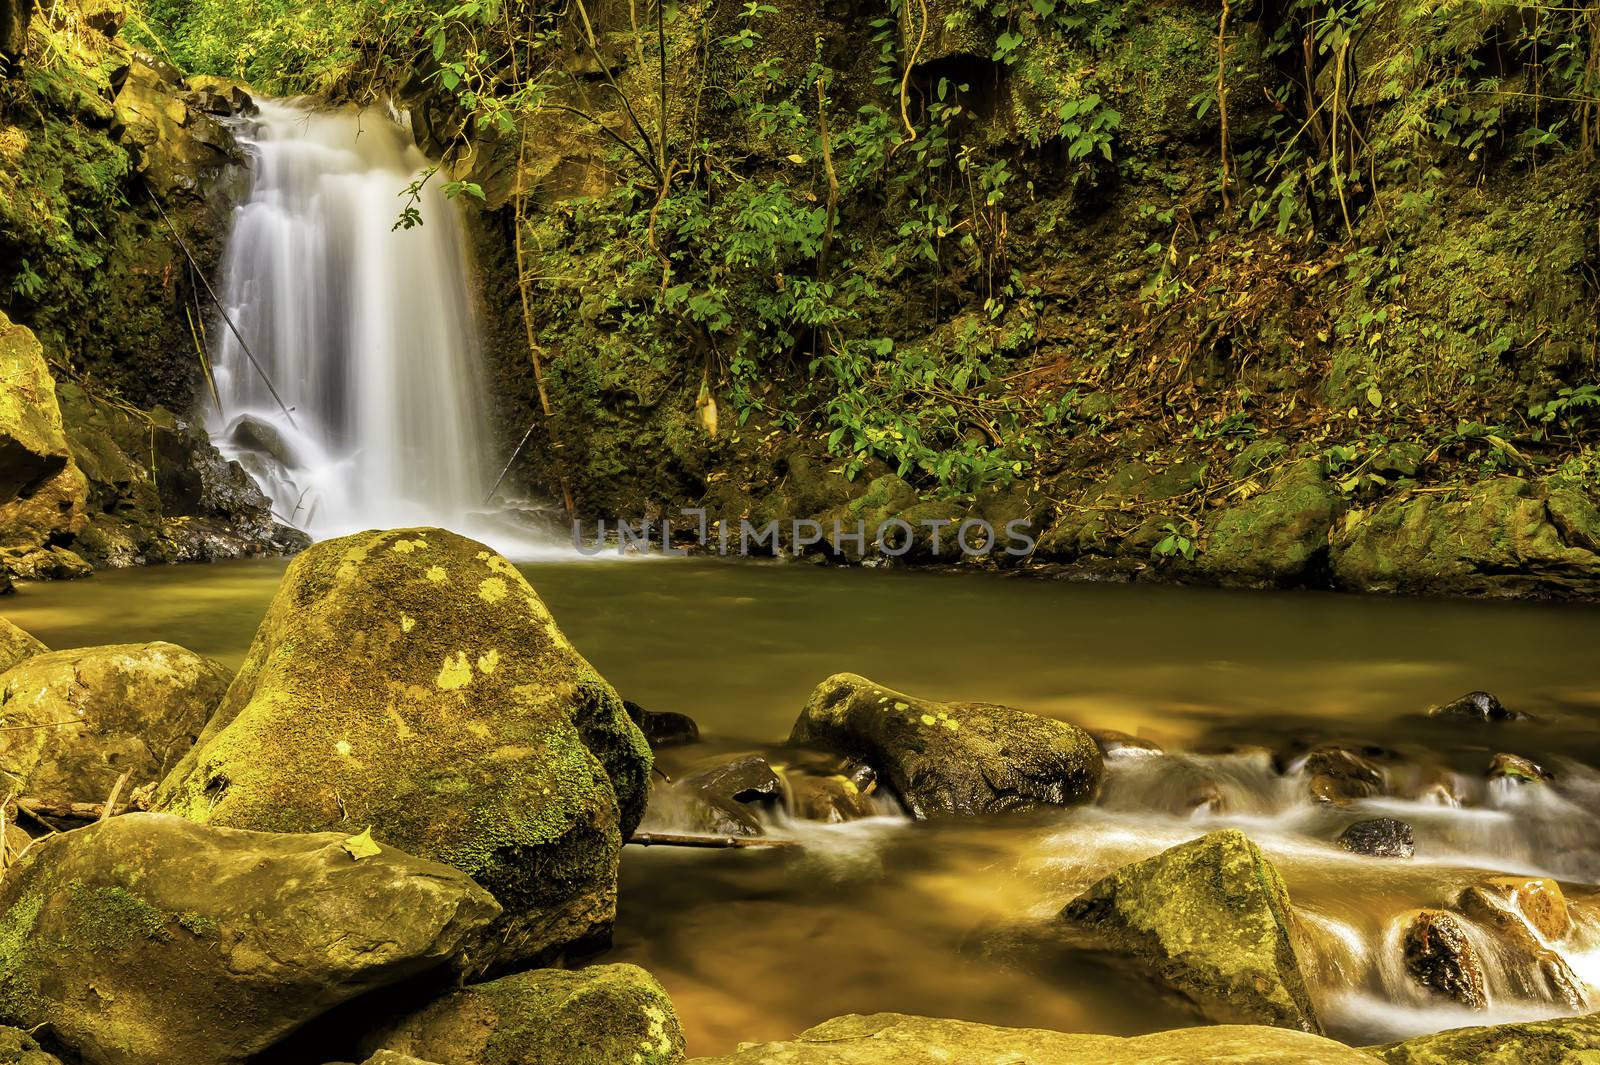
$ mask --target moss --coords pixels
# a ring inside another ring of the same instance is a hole
[[[1454,1065],[1470,1061],[1476,1065],[1577,1065],[1600,1056],[1600,1017],[1590,1016],[1457,1029],[1397,1043],[1366,1048],[1366,1052],[1392,1065]]]
[[[142,939],[160,940],[169,937],[169,926],[176,918],[155,907],[123,887],[102,885],[88,886],[78,879],[68,882],[67,889],[73,908],[73,921],[63,938],[63,948],[98,953],[117,952]]]

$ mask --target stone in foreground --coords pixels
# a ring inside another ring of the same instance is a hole
[[[1392,1044],[1366,1048],[1366,1052],[1392,1065],[1573,1065],[1587,1065],[1600,1059],[1600,1014],[1569,1018],[1481,1027],[1459,1028]]]
[[[684,1039],[672,1002],[657,981],[645,970],[630,964],[609,964],[577,970],[548,969],[532,970],[454,991],[400,1020],[369,1042],[367,1048],[385,1050],[445,1065],[670,1065],[683,1059]]]
[[[506,910],[493,962],[547,959],[571,944],[604,940],[613,922],[619,849],[642,815],[651,762],[649,749],[614,691],[569,643],[531,587],[507,560],[482,545],[441,529],[370,532],[317,544],[292,562],[234,684],[190,755],[162,782],[156,805],[202,823],[287,833],[371,827],[375,839],[466,872],[496,896]]]
[[[25,659],[47,651],[49,647],[25,630],[0,616],[0,671],[7,670]]]
[[[1221,1023],[1248,1023],[1321,1032],[1298,957],[1306,938],[1279,874],[1251,840],[1237,830],[1217,831],[1116,871],[1064,908],[1061,917],[1073,930],[1086,932],[1108,948],[1143,961],[1161,981],[1193,1002],[1208,1019]]]
[[[442,980],[468,964],[500,910],[493,898],[461,872],[387,848],[368,854],[343,834],[268,834],[203,826],[166,814],[127,814],[41,842],[0,888],[0,1020],[32,1030],[43,1024],[86,1065],[235,1065],[264,1050],[306,1022],[361,994],[436,970]]]
[[[725,1057],[693,1059],[692,1065],[934,1065],[938,1063],[993,1065],[1216,1065],[1374,1065],[1373,1058],[1337,1042],[1311,1034],[1272,1027],[1232,1025],[1183,1029],[1132,1038],[998,1027],[978,1023],[892,1014],[841,1016],[804,1032],[791,1041],[748,1045]]]
[[[105,646],[49,652],[32,656],[0,676],[0,724],[20,730],[0,732],[0,762],[22,779],[26,794],[67,801],[103,802],[123,772],[129,772],[128,790],[156,783],[190,749],[228,687],[230,676],[223,667],[178,645],[156,642]]]
[[[836,674],[817,687],[790,734],[791,744],[818,747],[861,760],[873,768],[915,818],[1001,813],[1082,803],[1097,795],[1103,775],[1103,760],[1092,738],[1082,730],[1064,722],[995,704],[931,702],[900,693],[853,674]]]

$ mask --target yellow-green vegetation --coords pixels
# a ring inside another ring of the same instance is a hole
[[[0,617],[0,673],[8,669],[27,658],[49,649],[42,642],[20,627],[6,619]]]
[[[361,534],[317,544],[292,563],[236,679],[193,750],[167,777],[156,796],[159,807],[206,824],[286,832],[367,828],[377,841],[462,869],[491,891],[506,909],[500,960],[548,958],[569,944],[607,933],[615,908],[615,876],[620,848],[643,814],[651,763],[650,751],[615,693],[569,643],[525,579],[505,559],[471,540],[435,528]],[[489,579],[503,583],[505,594],[490,604],[479,589]]]
[[[1451,1065],[1469,1061],[1477,1065],[1575,1065],[1600,1054],[1600,1016],[1589,1016],[1481,1027],[1459,1028],[1398,1043],[1366,1048],[1366,1052],[1392,1065]]]
[[[852,674],[838,674],[822,682],[814,691],[791,732],[790,742],[860,759],[876,769],[914,818],[1024,811],[1044,806],[1067,806],[1092,800],[1098,793],[1104,769],[1098,748],[1088,734],[1073,725],[1008,707],[989,704],[934,702],[899,693]]]
[[[1297,953],[1309,946],[1279,873],[1245,834],[1232,829],[1217,831],[1128,866],[1101,880],[1063,910],[1061,920],[1074,932],[1085,931],[1112,947],[1142,960],[1153,974],[1194,1003],[1208,1019],[1221,1024],[1254,1023],[1321,1032]]]

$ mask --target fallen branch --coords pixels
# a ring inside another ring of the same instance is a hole
[[[802,844],[793,840],[758,837],[720,836],[647,832],[635,832],[626,842],[631,845],[647,846],[664,846],[717,849],[766,848],[798,848]]]
[[[79,802],[41,797],[22,797],[16,800],[17,807],[35,818],[52,817],[68,820],[89,821],[98,821],[107,816],[145,810],[145,803],[136,797],[131,795],[126,803],[105,803]],[[108,814],[108,808],[114,810],[114,814]]]

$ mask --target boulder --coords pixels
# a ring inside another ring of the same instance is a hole
[[[175,74],[136,55],[115,99],[113,132],[128,151],[138,172],[146,177],[156,194],[169,204],[183,197],[199,197],[239,152],[232,136],[217,120],[199,110],[191,108],[177,95],[181,91]]]
[[[1402,946],[1405,969],[1419,985],[1437,995],[1474,1010],[1484,1010],[1488,1004],[1484,975],[1478,955],[1459,919],[1447,911],[1426,910],[1418,913],[1403,932]]]
[[[1519,996],[1535,1001],[1554,1002],[1575,1013],[1587,1009],[1587,994],[1584,985],[1561,955],[1545,947],[1535,935],[1529,922],[1513,900],[1522,891],[1536,910],[1544,903],[1544,916],[1553,917],[1555,912],[1547,907],[1552,901],[1560,900],[1562,919],[1566,917],[1565,903],[1553,881],[1500,876],[1486,884],[1465,889],[1458,898],[1457,907],[1468,917],[1494,936],[1504,974]],[[1554,900],[1544,884],[1555,890]]]
[[[995,704],[929,702],[882,687],[858,675],[837,673],[816,688],[792,730],[791,744],[819,747],[861,761],[875,770],[878,780],[888,785],[915,818],[1012,812],[1053,805],[1071,805],[1088,801],[1098,793],[1104,765],[1092,738],[1073,725]]]
[[[125,25],[128,17],[128,9],[124,0],[76,0],[76,4],[81,19],[86,25],[109,38],[117,36]]]
[[[609,964],[576,970],[550,969],[532,970],[456,990],[397,1020],[366,1041],[365,1050],[388,1050],[443,1065],[567,1065],[571,1063],[670,1065],[684,1058],[684,1037],[670,998],[649,972],[630,964]]]
[[[1550,1020],[1453,1029],[1400,1042],[1365,1048],[1365,1052],[1391,1065],[1584,1065],[1600,1057],[1600,1014]]]
[[[0,733],[0,759],[27,794],[61,800],[93,802],[105,800],[118,778],[127,771],[129,789],[157,783],[191,747],[229,686],[230,674],[220,665],[172,643],[156,642],[95,647],[38,653],[0,675],[0,718],[6,726],[31,726]]]
[[[12,1027],[0,1027],[0,1065],[61,1065],[60,1059],[44,1051],[33,1037],[26,1032]]]
[[[1493,694],[1483,691],[1472,691],[1446,703],[1431,707],[1427,712],[1428,717],[1479,723],[1496,723],[1518,719],[1525,716],[1508,709]]]
[[[1123,868],[1098,882],[1061,912],[1069,932],[1086,933],[1100,945],[1142,961],[1158,979],[1193,1002],[1207,1018],[1219,1023],[1254,1023],[1318,1033],[1321,1029],[1298,957],[1307,940],[1280,876],[1251,840],[1235,829],[1212,833]]]
[[[1351,590],[1511,596],[1593,594],[1600,590],[1600,554],[1555,518],[1544,485],[1516,477],[1498,477],[1460,488],[1456,493],[1398,494],[1350,517],[1334,531],[1331,560],[1336,583]]]
[[[1499,909],[1514,913],[1547,940],[1556,940],[1566,935],[1570,927],[1570,915],[1565,895],[1557,882],[1547,878],[1515,876],[1496,876],[1488,879],[1481,885],[1467,889],[1467,893],[1478,895]]]
[[[700,829],[714,834],[755,836],[763,833],[757,810],[760,805],[776,806],[784,794],[783,783],[766,759],[752,754],[711,768],[684,779],[678,788],[691,799],[691,815]]]
[[[1320,460],[1308,459],[1289,466],[1270,482],[1266,490],[1235,505],[1219,510],[1209,522],[1199,563],[1202,571],[1222,583],[1256,586],[1288,586],[1314,583],[1326,569],[1330,531],[1342,507],[1340,494],[1325,480]]]
[[[40,842],[0,886],[0,1019],[30,1029],[43,1025],[85,1065],[235,1065],[266,1049],[309,1020],[363,993],[437,971],[441,980],[468,965],[500,910],[491,896],[459,871],[343,834],[269,834],[208,827],[165,814],[127,814]]]
[[[7,670],[27,658],[48,651],[47,645],[7,619],[0,617],[0,672]]]
[[[472,540],[435,528],[363,533],[317,544],[291,563],[236,679],[193,750],[160,785],[155,805],[202,823],[276,831],[314,831],[370,825],[376,839],[469,873],[505,905],[496,962],[550,959],[570,945],[604,941],[614,917],[618,853],[644,811],[651,765],[651,752],[614,691],[568,642],[532,588],[507,560]]]
[[[35,0],[0,0],[0,76],[12,76],[19,70],[26,51],[28,32]]]
[[[1225,1025],[1174,1030],[1133,1038],[999,1027],[971,1022],[891,1014],[841,1016],[801,1033],[793,1041],[745,1045],[725,1057],[693,1059],[695,1065],[931,1065],[935,1063],[1047,1065],[1281,1065],[1287,1061],[1304,1065],[1373,1065],[1372,1058],[1340,1043],[1313,1034],[1263,1026]]]
[[[1337,845],[1353,853],[1371,856],[1408,859],[1414,857],[1415,849],[1412,825],[1394,818],[1383,817],[1355,822],[1345,828],[1336,841]]]
[[[52,549],[69,540],[84,526],[87,492],[85,479],[73,462],[63,426],[56,390],[41,344],[30,330],[13,322],[0,311],[0,430],[0,549],[5,549],[4,568],[10,575],[21,577],[48,576],[46,561]]]
[[[1308,778],[1308,790],[1313,800],[1334,805],[1345,805],[1350,801],[1380,794],[1384,791],[1384,778],[1380,769],[1364,756],[1343,747],[1324,747],[1311,752],[1300,767],[1300,772]]]

